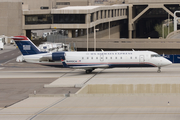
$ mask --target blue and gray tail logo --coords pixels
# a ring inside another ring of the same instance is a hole
[[[34,46],[34,43],[25,36],[13,36],[15,37],[11,37],[15,42],[22,54],[25,55],[39,54],[40,52],[38,48],[37,48],[35,44]]]

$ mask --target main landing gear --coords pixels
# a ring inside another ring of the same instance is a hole
[[[86,70],[86,74],[92,73],[92,72],[94,69],[95,68]]]
[[[158,68],[157,72],[160,73],[161,71],[161,67],[158,67]]]
[[[88,74],[92,72],[92,70],[86,70],[86,74]]]

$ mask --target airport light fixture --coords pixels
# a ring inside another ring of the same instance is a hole
[[[170,20],[169,22],[170,17],[169,12],[168,15],[168,35],[170,31],[170,25],[169,27],[170,23],[169,24]]]
[[[109,40],[110,38],[110,20],[109,22]]]

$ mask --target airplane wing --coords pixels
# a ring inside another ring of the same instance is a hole
[[[106,64],[102,65],[94,65],[82,66],[78,65],[80,66],[68,66],[65,61],[61,59],[61,61],[64,67],[67,68],[79,69],[83,69],[87,70],[90,69],[103,68],[107,68],[110,66]]]
[[[77,69],[92,69],[95,68],[93,69],[100,68],[108,68],[110,66],[108,65],[104,64],[106,65],[96,65],[82,66],[70,66],[70,68]]]

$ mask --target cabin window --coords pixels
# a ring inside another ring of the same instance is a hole
[[[105,58],[108,59],[108,57]]]
[[[84,57],[81,58],[84,59]]]
[[[90,58],[93,59],[93,57]]]
[[[112,57],[109,58],[112,59]]]
[[[119,58],[122,59],[122,57]]]
[[[117,57],[114,58],[117,59]]]
[[[132,59],[132,57],[129,58]]]
[[[98,59],[98,57],[95,58]]]
[[[87,59],[89,59],[88,56]]]

